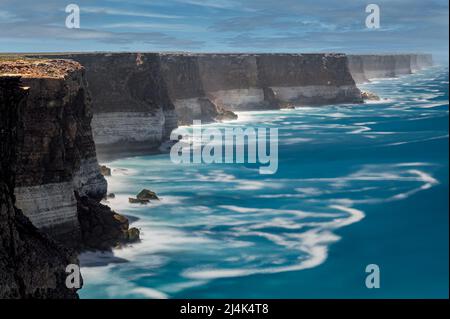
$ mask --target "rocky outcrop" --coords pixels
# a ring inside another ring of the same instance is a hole
[[[120,215],[113,211],[107,206],[100,203],[88,197],[84,196],[84,197],[77,198],[80,226],[81,224],[81,236],[83,245],[82,249],[103,250],[108,250],[112,247],[115,247],[134,242],[139,241],[139,230],[135,228],[130,228],[128,219],[124,216]]]
[[[14,191],[17,148],[17,140],[21,130],[21,112],[25,106],[28,90],[20,86],[20,78],[16,76],[0,76],[0,83],[0,217],[0,299],[7,298],[77,298],[76,289],[68,289],[65,284],[67,275],[65,271],[68,264],[78,264],[76,256],[40,232],[24,215],[15,205]]]
[[[348,55],[350,72],[357,83],[363,83],[375,78],[390,78],[413,73],[413,72],[433,65],[432,55],[428,54],[374,54],[370,55]]]
[[[84,69],[79,63],[65,60],[16,60],[0,62],[0,79],[7,79],[14,75],[16,90],[25,90],[26,93],[20,103],[16,105],[5,99],[2,106],[5,110],[16,107],[19,113],[16,126],[14,157],[14,161],[9,163],[12,167],[15,204],[30,220],[32,224],[42,231],[68,246],[82,249],[84,245],[92,247],[92,243],[83,242],[81,235],[90,230],[80,227],[79,198],[87,198],[93,200],[89,203],[98,202],[106,196],[107,184],[100,172],[90,124],[92,118],[91,103],[84,75]],[[115,225],[111,224],[111,228],[105,227],[105,232],[115,233]],[[115,216],[111,213],[110,218]]]
[[[374,101],[379,101],[382,99],[379,96],[372,92],[366,91],[362,91],[362,96],[363,100]]]

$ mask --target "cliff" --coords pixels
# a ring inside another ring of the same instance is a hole
[[[33,62],[21,61],[0,64],[0,74],[17,74],[21,76],[21,85],[28,88],[28,93],[20,111],[19,132],[17,139],[14,193],[16,197],[16,204],[27,216],[36,227],[47,230],[52,233],[62,233],[79,228],[75,191],[81,196],[101,198],[107,193],[107,182],[99,172],[95,148],[90,127],[91,116],[90,103],[82,68],[77,62],[52,60],[48,61],[37,60]]]
[[[93,134],[99,153],[116,153],[122,151],[135,152],[147,152],[157,149],[177,125],[173,104],[169,98],[166,86],[162,80],[159,58],[158,54],[145,54],[132,53],[128,54],[73,54],[58,55],[57,58],[74,59],[84,66],[91,96],[93,100],[94,111],[92,124]],[[126,149],[122,148],[125,143]]]
[[[257,62],[257,58],[255,55],[235,54],[216,54],[206,55],[197,56],[200,76],[206,94],[213,102],[228,110],[259,110],[267,108],[276,108],[276,106],[271,104],[265,100],[263,88],[260,83],[259,78]]]
[[[120,241],[127,239],[127,223],[118,219],[115,213],[101,206],[99,202],[107,193],[107,184],[100,172],[90,125],[92,117],[91,102],[82,66],[76,62],[64,60],[1,60],[0,65],[0,79],[7,79],[15,75],[15,90],[2,88],[3,99],[2,103],[2,121],[9,121],[3,115],[17,108],[18,115],[14,127],[14,138],[11,143],[14,147],[14,160],[9,162],[10,167],[8,171],[12,174],[10,185],[14,193],[16,207],[21,210],[34,226],[66,245],[77,249],[90,248],[104,249],[106,244],[110,247]],[[20,103],[12,103],[9,99],[15,98],[11,94],[20,90],[26,91]],[[82,226],[88,225],[98,230],[96,237],[106,239],[99,247],[96,239],[91,235],[91,229]],[[84,203],[89,198],[90,214],[83,214],[87,210],[79,203]],[[92,213],[103,215],[100,221],[111,220],[111,223],[95,223],[99,218]],[[115,236],[119,230],[120,236]]]
[[[93,101],[93,120],[92,125],[95,142],[100,155],[156,151],[167,138],[171,131],[179,125],[192,124],[193,120],[208,122],[237,118],[233,111],[246,110],[276,109],[288,104],[307,105],[316,105],[332,103],[362,103],[361,93],[357,88],[349,72],[347,58],[344,54],[208,54],[174,53],[100,53],[96,54],[57,54],[52,57],[76,60],[85,67],[87,80]]]
[[[350,55],[348,56],[350,72],[357,83],[363,83],[375,78],[390,78],[413,73],[424,68],[432,66],[433,63],[431,54],[388,54],[380,55]]]
[[[181,55],[170,55],[170,59],[177,61],[184,59],[189,59],[191,66],[193,78],[189,83],[195,83],[195,89],[188,92],[197,92],[205,95],[220,108],[227,110],[258,110],[278,108],[283,105],[289,103],[300,105],[318,105],[330,103],[361,103],[361,96],[348,70],[347,59],[345,55],[339,54],[201,54]],[[174,78],[175,74],[183,73],[184,69],[179,69],[177,73],[173,72],[169,78]]]
[[[77,298],[76,290],[66,288],[65,281],[67,275],[65,271],[67,265],[74,264],[78,262],[74,254],[54,242],[35,228],[19,209],[15,205],[14,190],[17,149],[17,140],[20,129],[20,118],[29,90],[20,87],[20,77],[11,77],[0,77],[0,150],[1,154],[0,161],[0,298]]]
[[[342,54],[267,54],[257,56],[257,61],[260,85],[264,88],[268,88],[274,91],[276,97],[281,103],[286,102],[293,103],[297,105],[314,105],[348,103],[362,103],[361,93],[357,87],[349,71],[347,56]]]
[[[200,74],[197,55],[183,54],[161,54],[160,57],[162,76],[161,80],[167,85],[168,93],[174,105],[178,125],[188,125],[192,124],[194,120],[200,120],[205,123],[212,122],[226,117],[227,114],[224,109],[220,107],[207,97]]]

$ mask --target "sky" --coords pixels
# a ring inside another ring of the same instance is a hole
[[[338,0],[127,0],[0,0],[0,52],[73,52],[96,51],[181,51],[204,52],[319,52],[374,53],[432,52],[438,60],[448,61],[449,31],[449,0]],[[370,29],[366,27],[366,7],[371,2],[380,7],[380,29]],[[71,3],[80,7],[80,29],[70,29],[66,27],[66,7]]]

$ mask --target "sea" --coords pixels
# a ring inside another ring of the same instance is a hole
[[[358,105],[331,105],[269,111],[238,112],[239,120],[205,125],[204,128],[278,128],[278,171],[271,175],[261,175],[257,165],[243,163],[175,164],[168,154],[124,158],[103,163],[112,169],[112,176],[107,178],[110,192],[116,196],[106,201],[112,209],[128,217],[132,226],[141,230],[141,242],[115,249],[109,253],[87,252],[80,256],[84,283],[80,298],[149,298],[153,299],[190,298],[449,298],[449,67],[436,66],[413,74],[391,79],[376,79],[360,88],[380,95],[381,100]],[[143,189],[151,189],[161,198],[146,205],[130,204],[128,200]]]

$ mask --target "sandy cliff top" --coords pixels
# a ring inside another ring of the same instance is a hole
[[[57,79],[62,78],[75,71],[82,69],[82,66],[77,62],[66,60],[62,60],[50,59],[52,60],[42,59],[37,60],[35,59],[0,59],[0,76],[6,76],[17,75],[26,78],[53,78]]]

